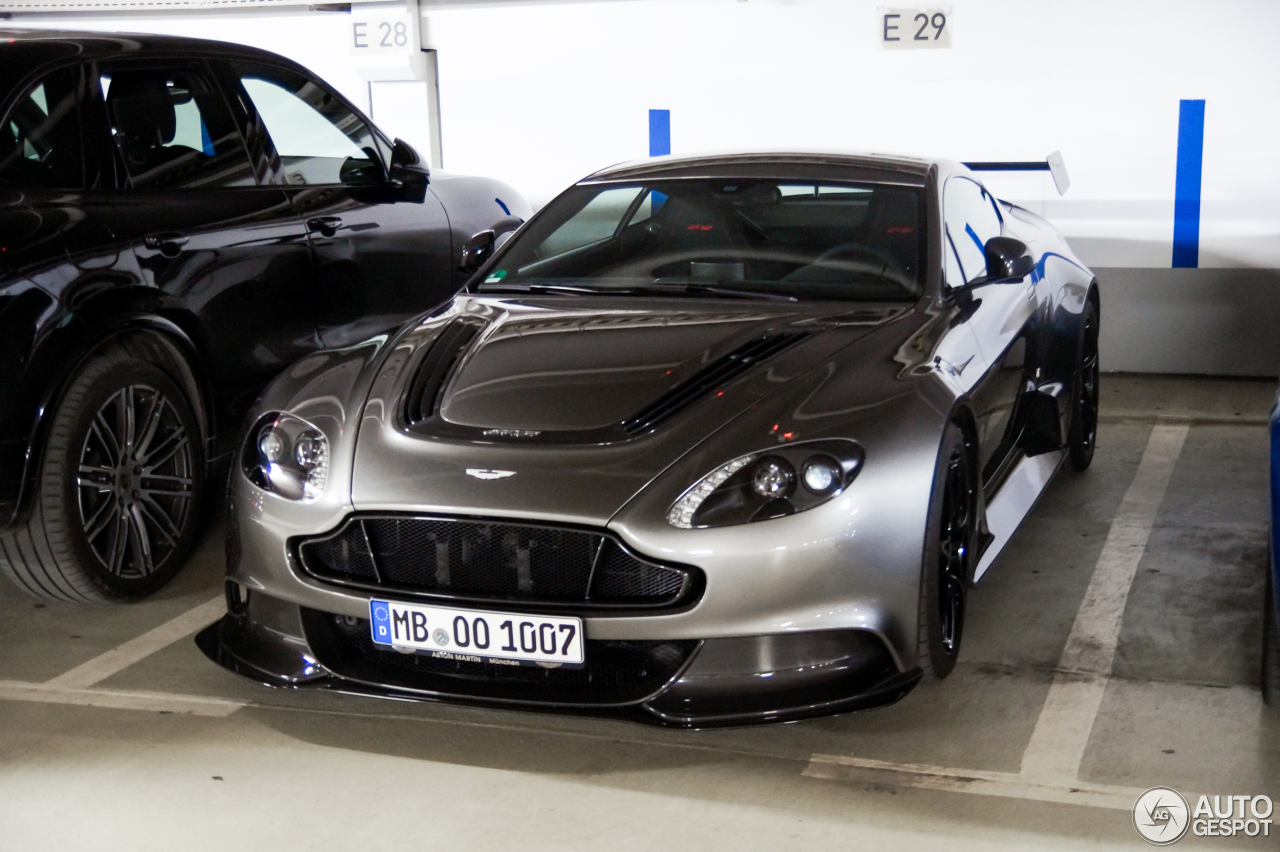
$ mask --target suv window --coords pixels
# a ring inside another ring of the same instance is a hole
[[[0,181],[12,187],[71,189],[83,187],[83,156],[79,122],[80,68],[65,68],[53,72],[32,87],[7,116],[0,131]]]
[[[950,278],[951,263],[947,264],[949,272],[948,284],[955,286],[974,280],[985,273],[985,259],[983,248],[989,239],[1001,234],[1002,222],[991,196],[979,183],[963,177],[953,177],[946,184],[944,200],[944,217],[951,250],[959,264],[962,280],[956,281]]]
[[[365,185],[385,182],[382,165],[376,152],[378,145],[368,125],[336,96],[312,79],[286,70],[257,66],[239,65],[237,69],[244,90],[263,122],[281,161],[286,182],[295,185],[321,185],[330,184]]]
[[[113,137],[130,186],[136,189],[171,188],[202,189],[256,185],[243,140],[221,96],[202,75],[189,68],[130,68],[103,71],[100,77]]]

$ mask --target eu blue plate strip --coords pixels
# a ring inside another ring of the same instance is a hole
[[[649,155],[652,157],[668,155],[671,153],[670,131],[670,110],[649,109]]]
[[[1181,100],[1178,135],[1172,266],[1176,268],[1197,268],[1198,264],[1205,100]]]

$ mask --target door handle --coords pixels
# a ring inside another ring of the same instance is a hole
[[[306,223],[309,231],[321,233],[324,237],[331,237],[335,235],[337,231],[343,227],[343,222],[341,218],[334,216],[325,216],[308,219]]]
[[[180,253],[181,247],[188,242],[188,235],[176,232],[165,232],[145,236],[142,241],[146,247],[155,250],[159,250],[162,255],[170,258],[175,257]]]

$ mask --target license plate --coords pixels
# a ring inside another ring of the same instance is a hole
[[[370,605],[372,638],[375,643],[398,650],[429,653],[436,657],[475,662],[493,662],[509,664],[557,664],[574,666],[584,664],[583,626],[580,618],[470,610],[372,599]]]

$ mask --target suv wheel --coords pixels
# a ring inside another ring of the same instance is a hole
[[[0,537],[0,569],[26,591],[38,597],[76,601],[124,601],[140,599],[160,588],[177,573],[194,539],[204,476],[204,457],[200,430],[187,397],[161,369],[121,351],[110,351],[91,362],[72,380],[52,420],[37,485],[39,490],[29,520],[19,531]]]

